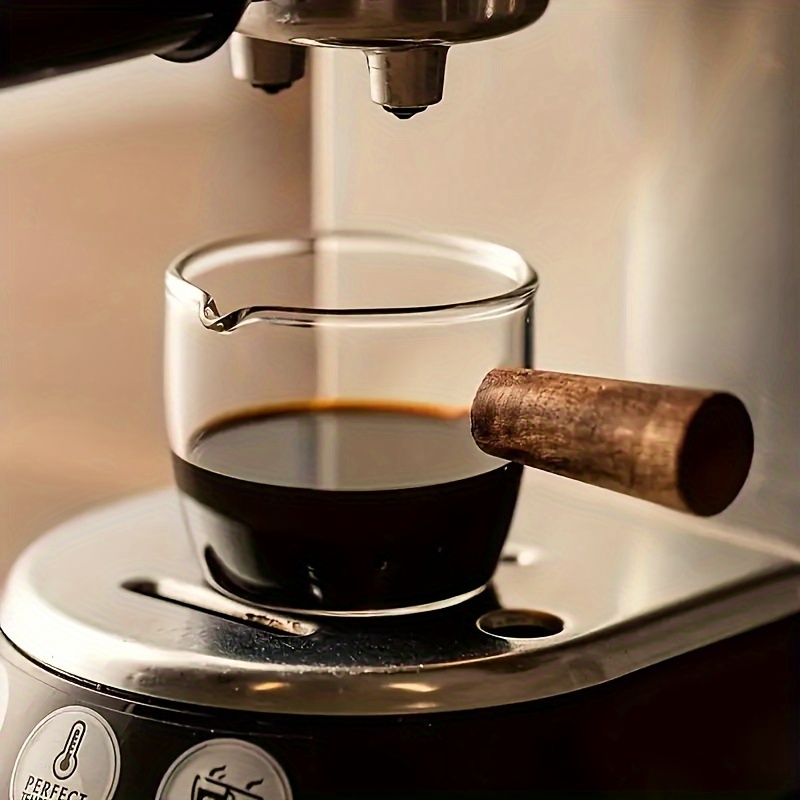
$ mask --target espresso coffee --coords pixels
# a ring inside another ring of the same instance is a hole
[[[211,424],[193,436],[184,458],[174,455],[175,472],[189,529],[200,547],[211,579],[225,590],[266,606],[328,611],[373,611],[415,607],[454,598],[478,589],[491,578],[512,519],[523,467],[488,458],[472,441],[467,413],[446,408],[382,403],[315,403],[259,410]]]

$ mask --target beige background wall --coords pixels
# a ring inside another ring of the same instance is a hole
[[[57,521],[95,503],[169,480],[169,461],[162,428],[161,389],[162,274],[168,261],[186,248],[208,239],[260,230],[283,231],[307,226],[309,210],[308,81],[274,99],[230,78],[224,51],[197,65],[173,65],[152,57],[0,93],[0,540],[0,573],[25,542]]]

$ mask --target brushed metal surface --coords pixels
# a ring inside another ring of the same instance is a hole
[[[373,0],[353,3],[349,0],[272,0],[268,2],[254,2],[248,6],[236,30],[248,36],[290,43],[360,48],[422,45],[447,45],[505,35],[521,29],[535,22],[546,10],[549,0],[438,0],[434,3],[417,0]]]
[[[25,553],[11,573],[0,609],[0,627],[16,646],[34,660],[64,674],[147,697],[266,712],[337,714],[381,714],[470,709],[532,700],[589,687],[800,610],[800,568],[792,559],[719,538],[687,532],[680,514],[640,514],[638,505],[597,503],[596,491],[545,483],[545,491],[526,486],[513,537],[495,580],[494,592],[455,609],[388,620],[294,619],[285,613],[273,615],[219,597],[205,587],[187,543],[175,494],[171,490],[142,496],[81,516],[45,536]],[[563,620],[563,630],[545,638],[521,639],[479,629],[477,619],[498,606]]]

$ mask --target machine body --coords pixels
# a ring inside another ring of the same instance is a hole
[[[133,3],[124,0],[52,3],[39,0],[5,3],[0,10],[0,87],[5,87],[153,53],[178,61],[196,60],[210,54],[225,42],[237,23],[244,7],[242,0],[179,0],[165,3],[158,0],[143,0]]]
[[[646,670],[615,683],[549,700],[461,713],[366,716],[303,716],[222,711],[202,705],[154,703],[146,697],[126,695],[54,673],[20,655],[6,639],[0,640],[0,688],[6,681],[12,698],[0,731],[0,786],[10,788],[13,800],[50,798],[53,785],[67,797],[127,800],[277,800],[346,797],[362,791],[373,797],[397,797],[399,791],[454,798],[497,797],[497,792],[519,792],[522,797],[533,791],[645,792],[653,786],[675,790],[754,791],[761,797],[776,797],[799,785],[789,731],[797,723],[790,710],[791,644],[798,623],[794,618]],[[65,735],[76,720],[87,725],[76,772],[59,780],[53,765]],[[101,753],[94,766],[101,778],[84,777],[91,746]],[[56,746],[31,737],[45,719],[40,731],[53,727]],[[740,693],[743,683],[759,685],[756,693]]]

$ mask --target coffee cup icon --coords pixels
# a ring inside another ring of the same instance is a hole
[[[208,775],[199,775],[195,777],[192,788],[191,800],[264,800],[261,795],[254,793],[253,789],[263,783],[263,779],[254,780],[242,788],[227,783],[225,779],[225,766],[212,769]]]

